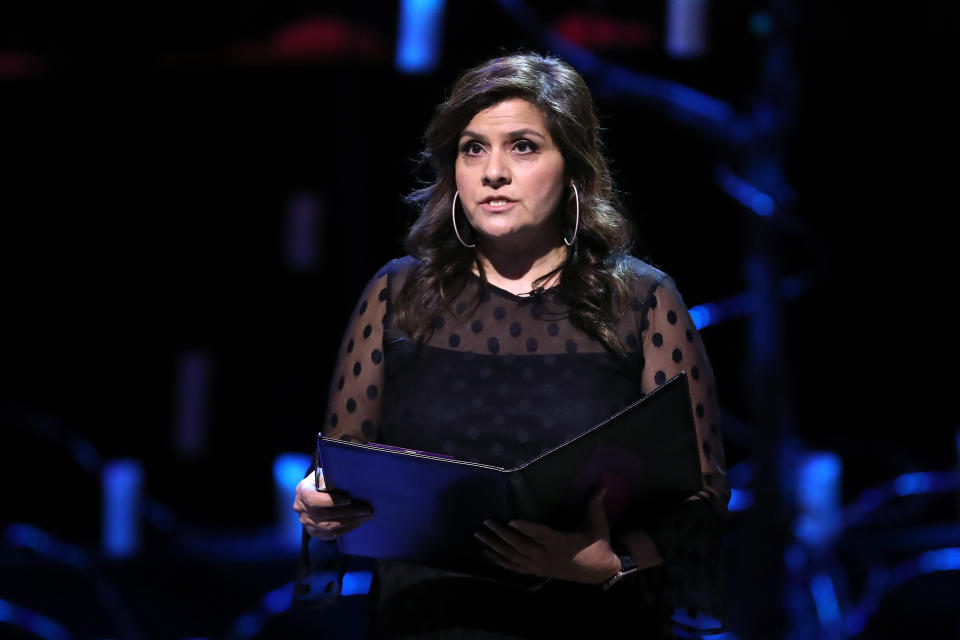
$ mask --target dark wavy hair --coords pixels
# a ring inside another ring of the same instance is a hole
[[[474,263],[484,284],[487,278],[476,251],[465,248],[454,235],[450,212],[456,187],[455,165],[461,133],[476,114],[509,98],[522,98],[539,108],[564,160],[565,184],[572,180],[578,187],[580,202],[579,230],[561,269],[557,292],[569,309],[570,323],[598,339],[609,349],[621,355],[626,352],[614,329],[615,320],[624,310],[628,295],[624,262],[632,246],[632,226],[621,211],[607,162],[601,152],[598,121],[591,95],[582,77],[570,66],[557,58],[528,52],[493,59],[463,73],[456,82],[448,99],[439,105],[425,134],[425,147],[421,155],[421,166],[428,165],[434,176],[433,182],[409,195],[407,200],[419,208],[419,215],[406,236],[404,247],[418,261],[399,292],[394,309],[395,324],[421,343],[429,335],[431,321],[451,304],[470,280]],[[575,203],[568,185],[563,214],[566,238],[572,233]],[[546,276],[533,284],[541,286]]]

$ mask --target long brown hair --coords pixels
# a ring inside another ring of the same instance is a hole
[[[408,196],[408,201],[419,207],[419,216],[406,235],[405,249],[419,260],[398,295],[394,310],[396,325],[420,342],[428,336],[432,319],[448,307],[470,280],[471,267],[476,264],[483,282],[487,281],[477,253],[463,246],[454,234],[450,212],[456,187],[455,168],[459,136],[473,117],[479,112],[509,98],[523,98],[541,110],[550,134],[564,158],[566,184],[573,180],[579,192],[580,207],[579,228],[561,271],[557,292],[568,307],[570,323],[600,340],[606,347],[619,354],[626,352],[614,329],[614,321],[621,314],[628,297],[624,260],[631,248],[632,226],[622,213],[607,163],[600,150],[599,125],[589,90],[581,76],[571,66],[554,57],[525,53],[493,59],[463,73],[457,80],[448,99],[438,106],[425,135],[425,147],[420,159],[434,174],[433,182]],[[568,185],[564,216],[565,237],[572,236],[575,204]]]

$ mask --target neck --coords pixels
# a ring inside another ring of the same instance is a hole
[[[477,252],[488,281],[496,286],[516,294],[528,293],[533,287],[533,282],[558,268],[567,257],[567,247],[562,244],[545,244],[539,247],[525,247],[521,250],[513,250],[509,248],[484,245],[478,245]],[[556,280],[552,278],[541,285],[545,287],[554,285]]]

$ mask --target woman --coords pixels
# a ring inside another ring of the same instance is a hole
[[[684,370],[689,374],[705,489],[668,514],[633,514],[630,527],[610,531],[599,494],[586,506],[586,526],[577,531],[555,531],[534,522],[488,523],[476,536],[491,561],[513,571],[553,578],[536,592],[396,563],[380,562],[371,594],[373,636],[538,637],[623,632],[644,637],[669,637],[668,615],[689,627],[705,613],[720,619],[717,541],[728,498],[712,371],[695,328],[670,277],[629,255],[631,233],[617,202],[607,164],[599,150],[598,124],[589,90],[574,69],[554,58],[525,54],[493,59],[463,74],[427,129],[425,155],[437,178],[411,197],[422,209],[405,242],[411,255],[391,262],[371,280],[355,310],[341,348],[324,429],[327,436],[404,446],[510,468],[585,430]],[[309,535],[330,541],[364,523],[371,513],[335,495],[314,491],[312,474],[299,485],[295,506]],[[632,564],[641,571],[618,580]]]

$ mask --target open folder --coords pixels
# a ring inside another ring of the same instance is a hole
[[[514,518],[536,522],[565,531],[583,525],[589,496],[601,486],[608,488],[604,501],[611,530],[637,523],[676,504],[702,488],[698,438],[693,419],[686,375],[682,372],[656,390],[575,437],[516,468],[509,469],[452,459],[446,456],[374,444],[360,444],[317,436],[317,452],[327,489],[345,492],[354,500],[371,504],[373,518],[337,540],[343,554],[398,560],[484,577],[510,579],[509,574],[483,555],[484,546],[474,536],[488,517],[505,523]]]

